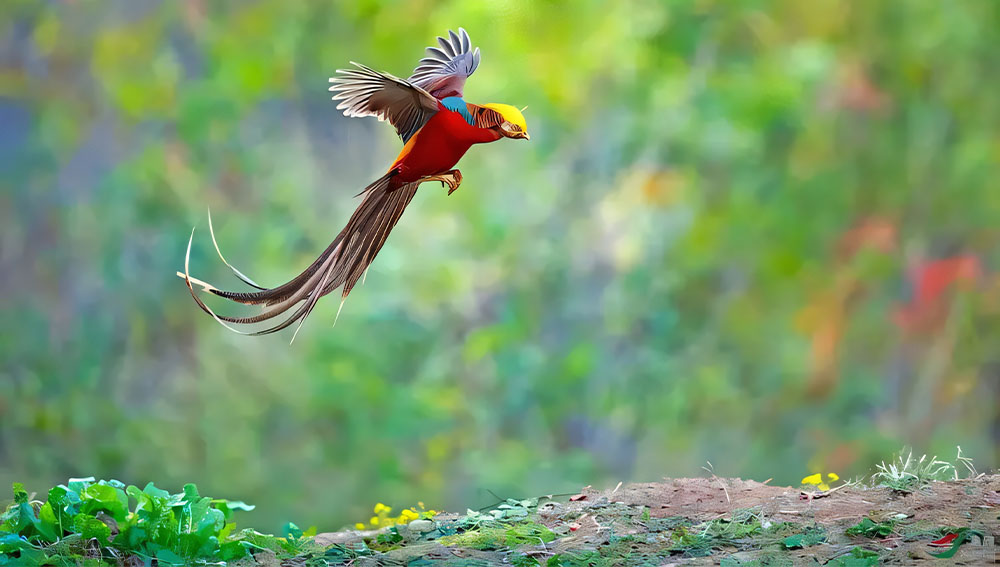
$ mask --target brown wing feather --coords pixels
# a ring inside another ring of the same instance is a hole
[[[377,71],[361,64],[352,62],[356,69],[337,69],[338,76],[330,78],[332,98],[338,101],[337,110],[343,110],[345,115],[355,117],[374,116],[381,120],[388,120],[396,129],[398,134],[405,142],[431,118],[439,109],[439,102],[421,87],[387,73]]]

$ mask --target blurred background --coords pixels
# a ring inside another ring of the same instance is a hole
[[[204,493],[258,504],[246,523],[270,531],[289,520],[330,530],[369,516],[373,503],[464,510],[508,497],[570,492],[583,485],[701,475],[708,460],[717,474],[795,484],[812,471],[863,474],[903,445],[952,458],[957,444],[984,470],[1000,462],[1000,2],[982,1],[698,0],[607,2],[375,2],[152,0],[6,1],[0,7],[0,295],[3,299],[0,345],[0,485],[19,479],[38,492],[71,476],[109,477],[176,490],[194,480]],[[466,181],[450,198],[437,183],[423,187],[332,329],[338,299],[323,300],[290,347],[290,333],[260,338],[236,337],[198,310],[178,278],[191,226],[196,226],[191,273],[227,288],[243,289],[216,256],[207,231],[208,206],[226,259],[266,286],[282,283],[308,265],[340,230],[358,201],[352,197],[391,163],[401,144],[390,127],[373,119],[346,119],[329,99],[327,77],[353,60],[406,77],[436,36],[463,25],[482,51],[482,65],[466,86],[467,100],[525,105],[531,140],[475,147],[460,164]]]

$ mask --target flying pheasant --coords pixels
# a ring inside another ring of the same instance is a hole
[[[320,256],[306,269],[287,283],[273,288],[263,288],[227,262],[215,243],[219,256],[239,279],[257,290],[245,292],[225,291],[189,275],[189,260],[193,233],[188,245],[184,272],[180,272],[197,304],[230,330],[247,335],[272,334],[298,322],[296,333],[321,297],[342,287],[341,307],[352,289],[363,276],[422,182],[438,181],[449,188],[449,196],[462,182],[461,171],[453,168],[473,144],[494,142],[502,138],[529,139],[524,116],[517,108],[504,104],[472,104],[462,100],[464,83],[480,64],[480,50],[472,47],[467,31],[459,27],[459,32],[450,31],[447,38],[437,37],[438,46],[429,47],[411,76],[405,80],[354,62],[354,68],[337,70],[338,76],[330,78],[333,100],[339,101],[337,108],[350,117],[374,116],[393,125],[405,145],[387,172],[358,193],[364,197],[344,228]],[[253,316],[235,317],[216,314],[203,302],[194,289],[193,284],[201,286],[203,290],[239,303],[265,306],[262,312]],[[290,312],[278,324],[251,332],[235,328],[274,319]],[[209,227],[215,244],[210,217]]]

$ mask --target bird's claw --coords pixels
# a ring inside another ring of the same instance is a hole
[[[456,169],[451,171],[451,177],[452,181],[448,183],[449,187],[448,195],[450,195],[456,190],[457,190],[461,183],[463,178],[461,172]]]
[[[426,178],[427,181],[435,180],[441,182],[443,187],[447,186],[449,188],[448,195],[450,195],[459,188],[463,178],[461,173],[458,169],[454,169],[447,172]]]

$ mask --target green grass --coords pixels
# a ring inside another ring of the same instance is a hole
[[[956,459],[951,462],[938,459],[936,455],[929,457],[925,454],[918,458],[914,457],[911,449],[904,448],[895,458],[888,463],[884,461],[876,466],[877,471],[872,475],[871,482],[877,486],[883,486],[898,492],[908,493],[921,488],[934,481],[956,480],[960,479],[960,469],[964,468],[969,477],[974,477],[978,473],[971,459],[962,455],[962,447],[958,446]]]

